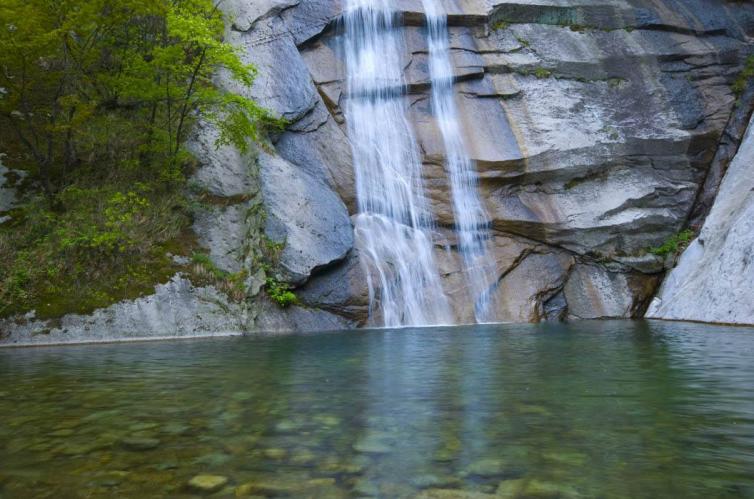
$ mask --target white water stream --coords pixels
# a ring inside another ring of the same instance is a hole
[[[406,86],[403,78],[402,37],[395,24],[396,14],[387,0],[349,0],[344,15],[348,94],[345,109],[353,152],[359,213],[355,218],[356,243],[367,271],[371,308],[379,305],[383,324],[388,327],[407,325],[432,325],[453,323],[448,302],[444,294],[434,256],[431,235],[432,217],[425,198],[421,175],[422,165],[418,147],[406,115]]]
[[[453,320],[433,253],[433,218],[427,203],[421,176],[422,165],[420,151],[407,116],[407,88],[403,75],[405,50],[395,11],[388,0],[348,0],[344,15],[345,35],[345,53],[348,87],[345,110],[353,153],[359,214],[354,218],[356,243],[367,272],[370,297],[370,318],[378,307],[384,326],[450,324]],[[453,91],[453,76],[448,39],[447,17],[437,0],[423,0],[428,20],[432,108],[444,141],[458,238],[458,249],[461,254],[477,322],[486,321],[489,305],[488,281],[489,259],[487,248],[488,219],[478,196],[476,174],[463,142]]]
[[[474,163],[470,158],[464,142],[454,92],[454,73],[450,55],[447,16],[439,0],[422,0],[427,20],[432,109],[443,139],[446,159],[446,167],[450,181],[459,251],[462,257],[468,286],[474,305],[476,322],[487,322],[491,321],[490,300],[490,288],[493,283],[495,264],[488,247],[490,238],[489,228],[490,220],[478,194],[477,175]]]

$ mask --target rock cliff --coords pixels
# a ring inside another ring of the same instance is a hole
[[[527,321],[641,316],[662,279],[665,261],[649,252],[685,227],[693,213],[700,220],[743,130],[732,117],[751,108],[750,91],[738,100],[730,88],[752,48],[754,6],[738,1],[702,0],[447,0],[457,103],[462,117],[465,139],[480,176],[480,190],[492,218],[496,285],[493,298],[497,321]],[[263,331],[334,329],[368,324],[368,291],[350,223],[356,207],[351,151],[341,107],[345,93],[340,0],[235,0],[224,3],[230,19],[228,37],[243,50],[245,59],[258,67],[259,75],[252,89],[242,89],[290,124],[265,147],[246,155],[213,145],[214,130],[201,128],[192,147],[201,164],[193,180],[197,189],[209,195],[195,221],[195,232],[217,266],[230,271],[248,269],[248,301],[238,306],[218,302],[206,288],[194,289],[179,277],[146,301],[164,298],[204,315],[193,298],[212,307],[211,320],[198,319],[197,333],[214,330]],[[405,46],[406,101],[423,155],[426,189],[438,224],[434,240],[445,288],[459,323],[472,319],[454,239],[441,137],[430,110],[427,48],[420,0],[398,0]],[[751,196],[741,191],[749,145],[742,150],[727,177],[701,239],[710,245],[701,254],[701,242],[694,243],[671,276],[650,316],[676,318],[684,314],[674,307],[682,275],[701,286],[704,276],[691,270],[712,260],[724,266],[732,245],[738,253],[728,270],[743,260],[745,245],[751,243]],[[295,285],[300,304],[281,310],[259,290],[269,275]],[[139,300],[105,310],[115,330],[136,327],[113,311],[125,306],[135,314],[154,313]],[[79,335],[72,322],[38,325],[52,339]],[[170,334],[171,321],[145,320],[137,325],[146,334]],[[753,322],[750,312],[686,317],[727,322]],[[261,247],[278,247],[272,266],[262,264]],[[739,297],[751,304],[751,293],[741,280]]]
[[[736,100],[730,87],[750,49],[749,38],[754,28],[754,9],[746,4],[716,1],[501,1],[447,2],[458,101],[468,145],[480,173],[480,187],[493,221],[498,282],[494,299],[498,321],[641,316],[663,275],[663,259],[648,252],[685,227],[722,141],[737,143],[741,130],[728,130]],[[355,203],[348,139],[343,132],[344,66],[338,17],[343,5],[337,1],[257,2],[252,9],[238,1],[234,32],[267,79],[259,82],[253,94],[282,115],[302,118],[275,142],[278,157],[317,177],[342,200],[352,216]],[[458,256],[453,252],[452,217],[441,139],[429,107],[429,79],[421,2],[399,1],[403,23],[408,104],[423,154],[425,181],[439,225],[436,236],[437,256],[458,321],[470,321],[472,312],[466,300]],[[353,250],[344,261],[312,276],[299,292],[306,306],[323,309],[361,324],[366,323],[366,293]],[[288,78],[276,76],[284,56]],[[738,106],[750,109],[749,97],[739,100]]]
[[[654,318],[740,324],[754,324],[754,292],[752,288],[754,281],[754,121],[749,126],[742,144],[726,173],[711,211],[699,235],[683,253],[676,267],[670,272],[648,310],[647,317]]]

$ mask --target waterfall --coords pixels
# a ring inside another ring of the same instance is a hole
[[[490,308],[490,289],[493,283],[489,276],[494,274],[495,264],[488,247],[490,237],[489,230],[490,220],[478,194],[476,169],[470,158],[463,140],[453,88],[454,82],[453,67],[451,63],[446,13],[440,4],[440,0],[422,0],[427,20],[432,109],[443,139],[446,156],[446,166],[450,180],[454,215],[458,239],[458,247],[463,259],[465,273],[474,304],[476,322],[488,322],[492,320]]]
[[[347,68],[347,90],[345,110],[355,170],[358,213],[354,218],[356,244],[366,270],[370,297],[370,318],[374,307],[379,305],[384,326],[448,324],[452,322],[449,305],[443,291],[434,257],[432,237],[433,221],[425,196],[421,175],[422,164],[418,145],[406,115],[406,85],[403,78],[402,37],[396,25],[397,15],[386,0],[348,0],[343,19],[345,27],[345,57]]]

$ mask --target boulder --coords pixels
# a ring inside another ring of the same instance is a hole
[[[351,329],[356,326],[353,322],[324,310],[298,305],[292,305],[286,308],[282,308],[266,299],[259,299],[258,308],[258,315],[249,330],[254,333],[268,333],[273,334],[298,332],[302,333]]]
[[[228,478],[224,476],[204,474],[200,474],[195,476],[189,480],[188,487],[192,490],[196,492],[207,494],[215,492],[223,488],[228,482]]]
[[[271,240],[284,245],[278,264],[282,279],[297,285],[303,284],[311,274],[345,258],[353,245],[353,229],[344,203],[321,179],[277,156],[261,153],[259,159],[260,177],[266,215],[265,233]]]
[[[569,317],[573,319],[628,318],[635,317],[642,312],[655,287],[659,278],[638,273],[629,274],[609,271],[600,265],[590,264],[577,264],[573,268],[564,287],[564,296],[567,303]]]

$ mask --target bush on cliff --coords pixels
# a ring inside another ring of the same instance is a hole
[[[214,79],[221,70],[243,87],[251,85],[256,69],[243,63],[234,48],[223,40],[224,24],[221,12],[211,0],[4,0],[0,6],[0,143],[6,166],[28,172],[20,185],[24,196],[0,232],[0,316],[36,309],[42,315],[53,316],[72,311],[85,312],[124,298],[141,295],[176,271],[167,251],[190,253],[190,208],[183,191],[193,161],[184,146],[193,125],[200,118],[216,125],[220,132],[219,142],[231,144],[243,150],[267,127],[278,123],[252,100],[219,88]]]

